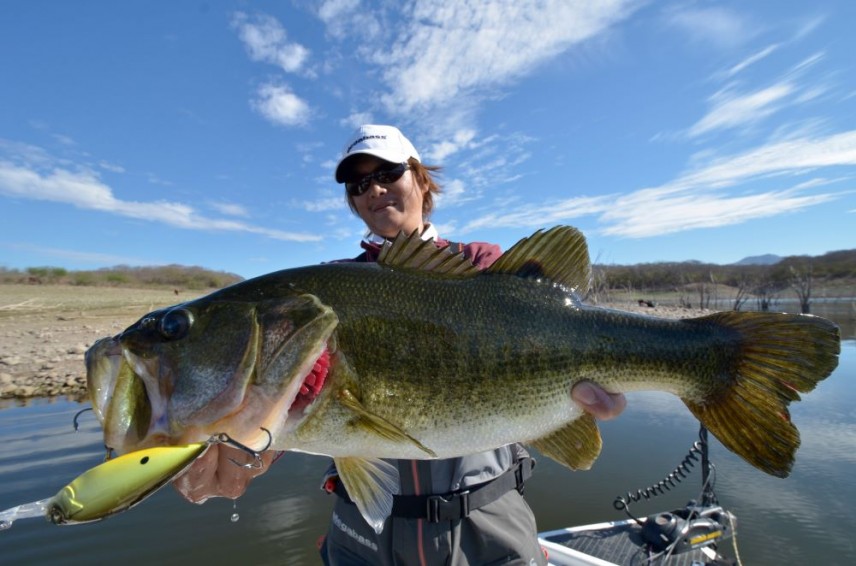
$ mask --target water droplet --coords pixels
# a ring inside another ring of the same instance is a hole
[[[230,519],[233,523],[238,521],[240,517],[238,512],[233,512]]]
[[[230,518],[231,522],[235,523],[236,522],[238,521],[240,517],[238,512],[237,511],[237,501],[233,499],[233,512]]]

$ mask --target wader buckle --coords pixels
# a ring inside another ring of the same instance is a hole
[[[470,513],[469,494],[469,490],[446,497],[439,495],[429,496],[426,500],[426,518],[431,523],[437,523],[448,520],[466,518]],[[452,504],[455,500],[459,501],[460,509],[451,510]]]

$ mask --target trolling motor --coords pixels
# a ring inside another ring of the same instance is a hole
[[[695,501],[690,501],[685,509],[652,515],[646,518],[642,527],[642,536],[651,546],[653,550],[658,552],[668,550],[673,554],[679,554],[703,547],[732,536],[736,525],[736,517],[719,506],[698,507]]]
[[[641,534],[653,551],[679,554],[713,544],[720,540],[732,537],[736,528],[736,517],[719,505],[714,491],[711,473],[714,469],[708,454],[708,431],[704,426],[700,426],[699,441],[695,442],[682,462],[667,476],[657,484],[616,498],[614,505],[618,510],[623,510],[642,527]],[[635,517],[629,512],[630,502],[637,502],[642,499],[649,499],[667,492],[686,477],[699,459],[701,460],[702,484],[701,504],[692,499],[683,509],[651,515],[642,520]]]

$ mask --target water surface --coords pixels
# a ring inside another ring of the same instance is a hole
[[[20,520],[0,535],[0,557],[7,564],[85,564],[111,562],[125,566],[159,564],[318,564],[315,541],[325,532],[333,500],[318,489],[326,459],[289,453],[256,481],[237,503],[219,498],[200,506],[185,502],[168,486],[134,509],[98,523],[58,527],[39,519]],[[856,523],[856,481],[856,340],[851,331],[843,343],[841,361],[835,373],[799,403],[792,405],[792,418],[802,432],[802,444],[791,477],[776,479],[752,468],[713,441],[711,455],[717,470],[716,491],[722,504],[738,515],[737,542],[743,564],[800,564],[849,565],[856,562],[852,528]],[[630,394],[628,408],[619,419],[601,424],[604,440],[604,452],[590,471],[573,473],[542,457],[525,493],[543,531],[575,524],[621,519],[625,516],[611,507],[616,495],[655,483],[678,464],[697,435],[697,423],[677,398],[657,393]],[[82,415],[80,432],[72,430],[73,415],[85,405],[60,400],[44,401],[0,410],[0,510],[48,497],[83,471],[100,462],[104,454],[100,432],[91,412]],[[650,502],[633,505],[632,511],[639,515],[682,506],[689,498],[697,498],[701,479],[697,471],[673,491]],[[231,522],[234,511],[241,519]]]

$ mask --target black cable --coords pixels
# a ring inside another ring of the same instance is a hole
[[[670,473],[658,483],[645,488],[630,492],[623,496],[617,496],[612,505],[618,510],[622,510],[632,519],[641,525],[643,521],[629,513],[629,506],[631,502],[638,502],[643,499],[647,500],[667,492],[676,486],[691,473],[692,469],[701,459],[708,445],[701,439],[694,443],[680,464]]]

